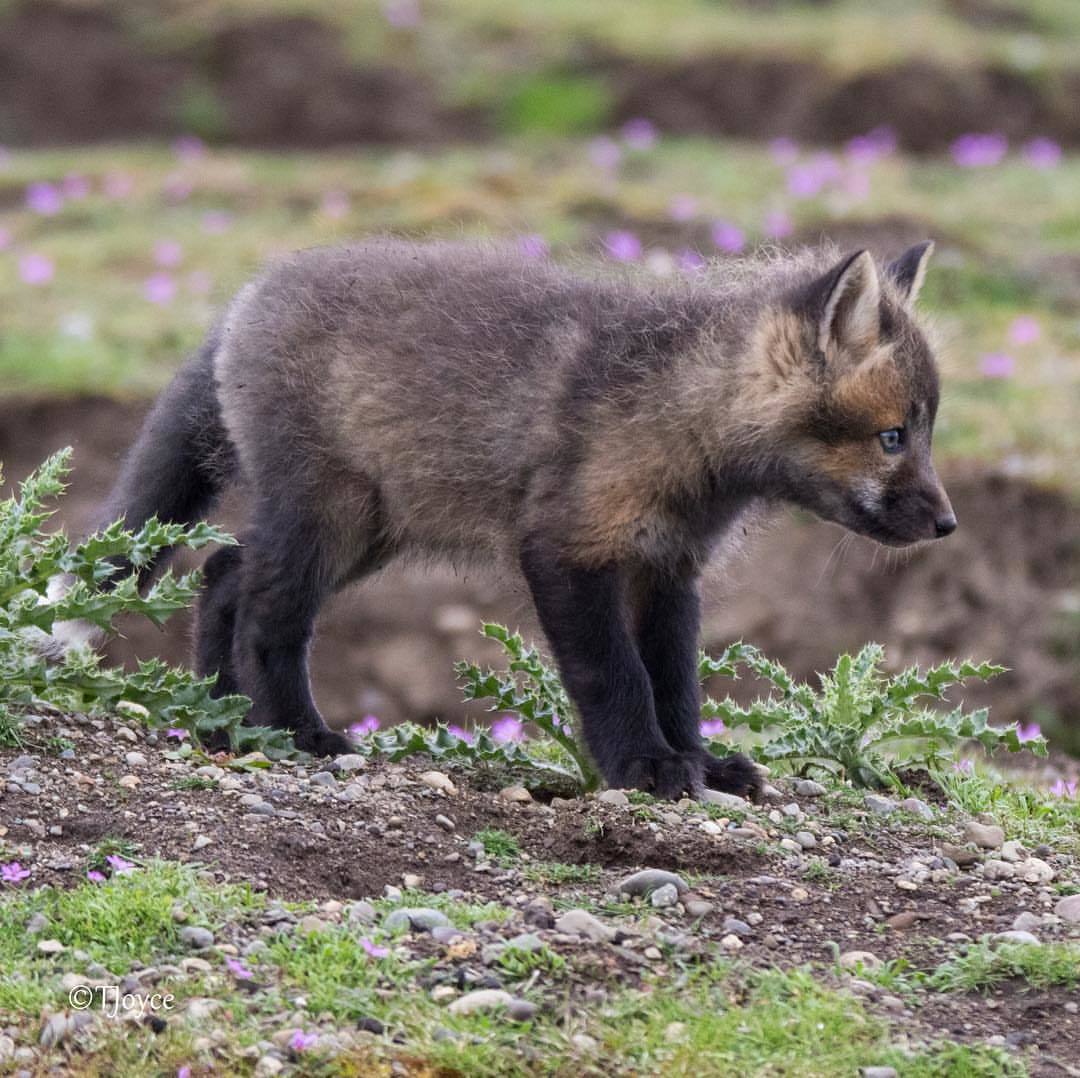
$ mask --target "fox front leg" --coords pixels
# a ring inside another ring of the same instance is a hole
[[[570,565],[555,546],[533,536],[522,545],[521,565],[532,594],[539,618],[553,650],[567,690],[581,717],[585,741],[606,781],[613,787],[644,789],[666,799],[697,792],[702,786],[704,760],[699,745],[695,751],[679,752],[666,739],[657,720],[652,684],[629,626],[620,571],[614,567],[591,569]]]

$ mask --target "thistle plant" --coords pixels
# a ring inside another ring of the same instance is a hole
[[[106,632],[114,631],[114,619],[121,614],[143,615],[159,626],[193,601],[201,578],[197,571],[178,576],[167,571],[141,595],[136,573],[166,547],[202,548],[210,543],[234,544],[230,535],[204,522],[188,527],[152,519],[133,532],[115,523],[74,545],[63,532],[42,530],[56,509],[45,505],[63,494],[72,451],[57,452],[21,484],[18,493],[0,504],[0,731],[10,742],[21,739],[19,716],[40,707],[68,711],[121,711],[157,725],[188,731],[195,740],[226,739],[233,752],[259,750],[276,756],[292,750],[290,738],[277,731],[242,725],[251,701],[241,696],[212,697],[214,678],[202,678],[155,660],[140,663],[134,674],[103,666],[99,654],[82,647],[54,659],[45,657],[47,637],[59,621],[87,621]],[[59,576],[68,582],[62,595],[49,596],[49,584]],[[117,580],[121,559],[134,567]]]

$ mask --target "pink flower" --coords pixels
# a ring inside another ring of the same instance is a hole
[[[1060,162],[1062,157],[1062,150],[1060,145],[1052,139],[1044,137],[1037,137],[1024,144],[1022,151],[1023,158],[1031,167],[1042,170],[1055,168]]]
[[[232,221],[232,215],[224,210],[212,210],[207,212],[202,216],[201,227],[204,232],[211,235],[218,235],[224,233],[230,228]]]
[[[457,725],[449,725],[447,728],[449,733],[460,740],[468,744],[472,744],[475,740],[475,735],[463,728]]]
[[[187,1065],[183,1065],[178,1069],[176,1078],[191,1078],[191,1068]]]
[[[180,244],[173,240],[163,240],[154,245],[154,260],[157,265],[164,267],[175,267],[180,263],[183,257],[183,250]]]
[[[1009,379],[1015,372],[1015,361],[1012,356],[1006,353],[998,352],[984,354],[980,360],[980,371],[985,377],[995,379]]]
[[[1071,780],[1067,782],[1059,778],[1052,786],[1050,791],[1055,797],[1070,799],[1076,799],[1078,784],[1077,780]]]
[[[682,222],[692,220],[698,212],[698,202],[693,196],[686,194],[681,194],[674,197],[669,204],[669,215],[673,220]]]
[[[503,716],[491,725],[491,737],[498,743],[509,743],[521,741],[524,737],[524,731],[522,721],[512,714]]]
[[[31,874],[28,869],[24,869],[18,861],[14,861],[6,864],[0,865],[0,880],[5,883],[14,885],[29,877]]]
[[[172,144],[173,153],[183,161],[189,161],[198,160],[206,155],[206,146],[202,139],[194,135],[188,134],[177,137]]]
[[[631,149],[642,151],[650,149],[655,145],[658,137],[656,127],[650,120],[643,118],[635,118],[624,124],[621,132],[624,140]]]
[[[129,874],[134,871],[136,866],[118,855],[107,855],[106,862],[113,871],[113,875],[124,875]]]
[[[144,297],[150,302],[160,305],[167,305],[174,299],[177,291],[176,283],[173,277],[166,273],[155,273],[145,280],[143,289]]]
[[[188,739],[190,735],[188,731],[180,728],[169,728],[166,732],[166,737],[178,740],[182,742]]]
[[[745,234],[742,229],[730,222],[724,221],[716,221],[712,228],[712,239],[718,249],[730,254],[737,254],[745,248]]]
[[[999,133],[969,133],[959,137],[950,145],[950,153],[955,163],[960,167],[971,168],[991,167],[998,164],[1004,157],[1008,148],[1007,138]]]
[[[676,259],[676,263],[681,270],[688,273],[699,272],[706,264],[704,257],[698,251],[688,248],[679,252]]]
[[[769,144],[770,155],[777,164],[785,167],[794,163],[799,155],[799,149],[797,145],[792,139],[785,137],[780,137],[772,140]]]
[[[640,259],[642,252],[642,245],[640,239],[632,232],[624,230],[618,230],[608,233],[604,240],[604,244],[610,257],[618,261],[634,261]]]
[[[108,197],[117,200],[124,200],[134,192],[134,181],[128,174],[116,172],[111,172],[105,176],[103,183],[103,190]]]
[[[392,26],[399,29],[409,29],[418,27],[422,24],[423,18],[418,0],[384,0],[382,7],[385,19]]]
[[[91,188],[90,182],[83,174],[69,173],[64,178],[61,185],[64,197],[71,200],[79,201],[85,198],[90,194]]]
[[[973,773],[974,768],[973,761],[967,757],[953,763],[952,767],[955,772],[969,775]]]
[[[86,879],[90,882],[97,884],[103,883],[107,880],[104,874],[97,870],[87,870]]]
[[[764,221],[764,232],[770,239],[781,239],[790,236],[794,231],[794,223],[789,213],[784,210],[775,210],[766,214]]]
[[[22,281],[28,285],[37,286],[45,285],[53,279],[55,270],[53,262],[45,256],[34,252],[28,252],[19,258],[19,274]]]
[[[550,248],[545,239],[540,234],[531,234],[518,237],[517,247],[520,254],[524,257],[531,259],[544,259],[550,255]]]
[[[313,1046],[318,1040],[318,1033],[306,1033],[301,1029],[296,1029],[288,1044],[295,1052],[302,1052]]]
[[[237,979],[244,980],[252,978],[252,972],[237,959],[230,957],[226,958],[226,965],[228,969]]]
[[[364,737],[377,731],[380,727],[380,720],[375,716],[370,714],[365,716],[359,721],[350,725],[347,732],[351,737]]]
[[[610,171],[616,168],[622,158],[622,151],[616,142],[608,136],[601,136],[594,139],[589,143],[588,154],[591,163],[597,167],[606,171]]]
[[[1017,735],[1020,743],[1025,743],[1036,740],[1041,737],[1041,726],[1037,723],[1032,723],[1028,724],[1018,724],[1017,729]]]
[[[846,152],[849,158],[857,164],[868,165],[895,152],[897,145],[896,133],[889,126],[880,126],[863,135],[857,136],[847,143]]]
[[[51,216],[60,212],[63,207],[64,200],[60,188],[53,184],[45,182],[34,182],[27,187],[25,197],[27,208],[33,212],[43,216]]]
[[[370,957],[375,958],[383,958],[388,956],[390,952],[388,948],[377,945],[367,937],[361,937],[359,940],[361,946]]]
[[[1041,335],[1041,326],[1037,319],[1029,315],[1021,315],[1014,319],[1010,325],[1008,331],[1010,342],[1016,345],[1027,345],[1037,342]]]
[[[718,719],[706,720],[700,723],[700,733],[703,738],[710,738],[721,735],[725,732],[726,728],[722,720]]]

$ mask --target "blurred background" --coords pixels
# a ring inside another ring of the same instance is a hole
[[[805,677],[830,665],[837,651],[875,639],[887,644],[892,666],[950,656],[998,660],[1012,671],[979,693],[1000,719],[1040,725],[1059,748],[1080,754],[1080,3],[1070,0],[438,0],[10,0],[0,3],[0,453],[9,485],[61,445],[75,446],[75,474],[60,517],[71,532],[87,525],[149,403],[234,289],[273,252],[373,235],[506,237],[530,257],[641,263],[654,274],[694,273],[704,259],[735,257],[763,243],[796,246],[826,237],[887,256],[930,236],[938,246],[922,302],[940,338],[945,387],[935,446],[962,525],[951,540],[897,559],[822,524],[784,515],[708,588],[706,643],[749,639]],[[476,632],[482,617],[536,630],[526,599],[512,580],[395,568],[326,611],[314,660],[316,696],[332,723],[462,717],[452,660],[487,656]],[[111,655],[186,657],[188,625],[180,619],[164,633],[133,626]],[[218,516],[235,527],[244,510],[237,499]]]

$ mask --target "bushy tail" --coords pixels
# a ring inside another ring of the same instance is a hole
[[[162,522],[192,524],[211,507],[235,467],[235,456],[223,426],[212,367],[220,339],[214,331],[158,398],[123,463],[119,475],[96,523],[101,528],[120,518],[129,530],[137,530],[155,514]],[[97,630],[79,622],[61,622],[53,626],[52,647],[66,650],[93,642]],[[140,569],[141,583],[147,582],[171,555],[165,550],[154,564]],[[49,589],[53,595],[64,590],[67,582],[58,578]],[[120,563],[116,579],[130,570],[130,564]]]

